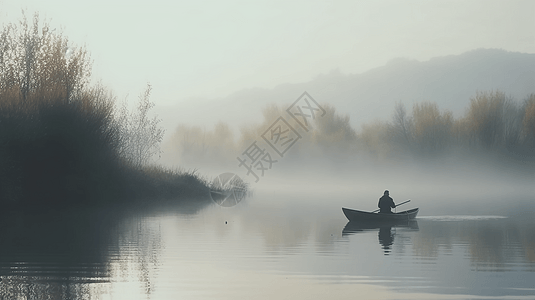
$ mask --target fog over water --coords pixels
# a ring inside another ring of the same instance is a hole
[[[397,204],[411,198],[411,203],[398,208],[399,211],[414,207],[420,207],[420,215],[495,215],[528,217],[534,213],[535,190],[533,184],[535,177],[524,174],[503,173],[494,168],[460,166],[451,169],[451,164],[416,167],[387,166],[368,168],[362,168],[358,171],[321,168],[305,168],[301,170],[274,171],[255,184],[251,184],[254,191],[262,195],[274,195],[265,201],[277,202],[277,195],[295,195],[295,199],[287,196],[284,201],[295,201],[297,205],[327,207],[338,212],[341,206],[368,211],[377,210],[377,200],[387,188]],[[243,179],[249,179],[245,172],[237,172]]]
[[[339,299],[353,299],[355,294],[372,299],[458,299],[490,298],[529,299],[533,294],[532,282],[535,278],[535,225],[531,219],[485,214],[481,212],[442,215],[443,211],[416,197],[406,207],[420,206],[422,213],[415,223],[384,226],[365,226],[348,223],[340,209],[341,204],[373,209],[372,201],[335,189],[328,193],[323,189],[307,188],[303,178],[299,190],[270,186],[269,190],[260,190],[234,207],[226,208],[213,204],[191,214],[172,206],[144,212],[111,215],[86,213],[88,219],[97,216],[103,223],[101,227],[85,225],[79,214],[48,220],[42,219],[38,232],[22,225],[33,216],[18,216],[19,224],[12,226],[11,233],[3,232],[0,237],[12,234],[22,234],[33,238],[24,245],[2,247],[0,294],[14,297],[46,295],[57,295],[72,299],[88,297],[99,299],[170,299],[178,296],[199,299],[250,299],[251,295],[263,299],[283,298],[296,299],[323,299],[330,296]],[[84,232],[84,238],[66,239],[73,225]],[[359,188],[362,196],[375,194],[373,185],[368,192]],[[397,200],[406,194],[393,189],[393,195]],[[448,197],[439,196],[434,201],[451,201]],[[43,234],[52,229],[54,234]],[[4,223],[14,219],[3,218]]]
[[[418,140],[416,127],[410,127],[409,137],[396,138],[395,116],[389,117],[390,121],[371,123],[371,139],[367,136],[366,127],[357,131],[351,127],[349,114],[336,112],[333,108],[328,108],[331,113],[324,123],[318,113],[316,120],[310,120],[310,131],[305,131],[276,105],[263,109],[264,121],[242,127],[237,139],[223,123],[212,129],[196,127],[183,127],[175,132],[171,141],[165,142],[161,162],[171,166],[194,169],[212,179],[224,172],[235,173],[247,182],[255,194],[273,195],[272,202],[277,202],[278,195],[285,195],[284,200],[307,206],[328,206],[337,212],[342,206],[370,211],[376,210],[377,200],[387,188],[397,203],[410,199],[412,207],[421,207],[420,215],[491,215],[528,217],[534,212],[535,182],[534,162],[528,146],[526,155],[514,149],[505,151],[497,146],[466,146],[459,138],[439,135],[440,130],[432,131],[431,135]],[[274,152],[274,148],[270,148],[268,128],[278,116],[286,117],[302,136],[283,156]],[[270,154],[271,163],[264,161],[261,167],[248,169],[239,162],[250,154],[251,142],[259,146],[258,150]],[[427,148],[426,141],[441,144],[440,148]],[[417,118],[413,116],[406,126],[416,126]],[[456,122],[470,130],[469,126],[462,125],[464,119],[460,118]],[[431,122],[421,126],[429,128],[436,125]],[[470,143],[480,143],[474,139]]]

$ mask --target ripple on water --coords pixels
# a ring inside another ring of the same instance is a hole
[[[486,215],[478,216],[480,215],[446,215],[442,216],[424,216],[416,218],[419,220],[440,221],[448,222],[463,221],[476,221],[491,220],[504,219],[509,218],[505,216],[491,215],[484,216]]]

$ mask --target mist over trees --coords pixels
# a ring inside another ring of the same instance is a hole
[[[186,165],[192,169],[198,166],[194,164],[215,166],[227,160],[238,152],[237,144],[233,133],[227,124],[220,122],[212,129],[207,130],[198,126],[189,126],[185,124],[179,124],[167,142],[163,146],[163,152],[162,156],[167,164],[178,165]]]
[[[90,56],[85,48],[72,45],[69,40],[35,15],[31,22],[25,17],[17,24],[7,24],[0,33],[0,203],[23,205],[78,204],[92,198],[104,202],[110,199],[165,196],[173,197],[192,187],[198,191],[207,187],[194,173],[185,174],[150,166],[154,157],[162,156],[164,163],[192,169],[237,166],[237,158],[281,116],[285,116],[290,126],[297,129],[302,138],[284,155],[288,163],[309,160],[341,164],[348,162],[377,163],[395,161],[412,161],[424,158],[436,158],[454,154],[459,156],[486,153],[497,154],[498,159],[519,161],[532,167],[535,156],[535,95],[531,94],[520,102],[499,91],[477,93],[469,100],[465,114],[456,118],[449,110],[442,110],[434,101],[418,102],[407,108],[400,102],[381,114],[386,118],[367,123],[355,129],[350,121],[356,110],[346,109],[341,113],[330,103],[321,104],[325,114],[311,121],[311,130],[305,132],[288,114],[284,106],[272,104],[263,109],[263,119],[259,122],[243,125],[239,133],[233,132],[230,126],[222,121],[212,128],[183,124],[177,127],[161,151],[160,146],[164,132],[161,128],[159,119],[149,117],[154,105],[150,100],[151,85],[140,95],[137,110],[130,111],[125,104],[119,107],[113,93],[101,85],[92,83]]]
[[[158,114],[164,121],[164,125],[170,131],[177,125],[175,121],[178,116],[181,122],[191,125],[213,127],[217,121],[224,121],[234,128],[238,128],[240,120],[253,123],[261,120],[262,116],[260,109],[272,103],[285,106],[294,101],[295,97],[306,91],[315,98],[334,106],[336,110],[350,115],[352,127],[359,130],[364,123],[369,124],[376,119],[387,120],[396,104],[402,102],[410,113],[414,104],[429,101],[437,104],[441,110],[448,109],[456,118],[464,114],[468,100],[478,91],[489,91],[498,90],[519,101],[528,95],[535,92],[535,54],[512,52],[501,49],[489,49],[479,48],[456,55],[436,57],[423,61],[400,58],[391,60],[384,65],[359,73],[347,73],[337,70],[316,76],[309,81],[296,83],[283,83],[272,88],[249,88],[237,91],[229,95],[216,98],[195,98],[181,99],[172,105],[155,107]]]
[[[529,95],[523,102],[519,102],[499,91],[479,92],[471,98],[465,114],[456,120],[448,110],[440,111],[436,104],[428,102],[414,104],[411,115],[406,113],[406,109],[402,104],[398,104],[395,109],[392,121],[384,123],[385,133],[385,140],[389,147],[396,147],[397,151],[401,151],[414,157],[438,157],[454,153],[475,154],[493,154],[501,155],[502,160],[514,159],[524,161],[528,163],[535,159],[535,151],[531,137],[532,133],[535,128],[529,120],[533,118],[530,110],[535,95]],[[363,132],[365,135],[369,127],[363,127]]]
[[[391,117],[386,120],[378,120],[365,124],[358,130],[351,126],[349,114],[340,114],[330,104],[321,104],[326,112],[324,116],[313,121],[313,130],[307,133],[302,132],[302,139],[291,148],[286,157],[296,160],[311,158],[323,161],[369,162],[376,163],[395,161],[415,161],[455,155],[460,158],[466,158],[481,154],[496,154],[502,161],[517,160],[531,167],[535,159],[535,94],[530,95],[520,102],[499,91],[477,92],[469,101],[465,114],[455,119],[451,111],[440,109],[437,104],[429,101],[414,104],[411,109],[407,109],[403,103],[397,103],[392,112],[384,114]],[[280,116],[286,116],[285,110],[274,104],[265,107],[262,111],[264,118],[262,123],[244,125],[238,137],[234,136],[225,123],[220,122],[213,130],[181,125],[172,133],[172,137],[165,145],[164,161],[168,163],[190,164],[200,166],[207,166],[215,164],[230,166],[237,163],[236,158],[255,140],[259,140],[263,132]],[[295,128],[300,128],[292,119],[288,118],[290,125]]]

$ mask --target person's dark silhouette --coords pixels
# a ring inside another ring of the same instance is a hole
[[[387,190],[385,190],[384,195],[379,199],[378,206],[380,208],[380,212],[378,213],[392,213],[391,210],[391,208],[395,208],[396,206],[393,200],[389,195],[389,191]]]

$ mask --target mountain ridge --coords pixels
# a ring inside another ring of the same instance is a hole
[[[450,110],[457,116],[462,115],[469,104],[469,99],[478,92],[499,90],[518,101],[522,100],[535,91],[535,54],[505,51],[501,49],[484,49],[480,48],[459,54],[436,57],[423,61],[401,58],[392,59],[383,65],[358,74],[344,74],[336,69],[327,74],[320,74],[310,81],[299,83],[282,83],[271,89],[265,88],[248,88],[237,91],[225,97],[211,99],[197,100],[191,103],[184,101],[172,106],[155,110],[164,120],[165,127],[174,129],[180,123],[210,127],[219,120],[229,123],[233,127],[257,121],[262,117],[261,110],[271,102],[285,107],[290,105],[306,90],[316,101],[334,106],[339,113],[350,115],[352,125],[356,128],[375,119],[388,120],[391,116],[397,102],[404,103],[409,113],[414,103],[425,101],[435,102],[442,109]],[[180,113],[171,115],[173,111]]]

